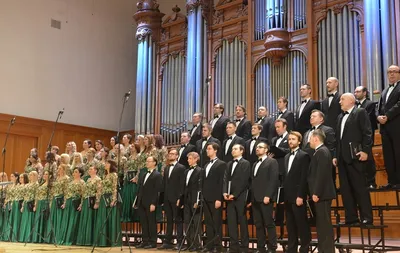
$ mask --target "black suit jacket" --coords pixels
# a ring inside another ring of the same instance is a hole
[[[288,172],[289,164],[289,159],[291,155],[290,153],[285,156],[285,166],[284,185],[283,183],[284,191],[284,198],[285,202],[292,203],[296,203],[297,196],[305,200],[308,191],[307,186],[307,176],[310,164],[310,156],[305,152],[299,149],[296,153],[291,167]]]
[[[382,93],[381,97],[378,103],[377,116],[381,115],[385,115],[388,119],[386,124],[380,126],[380,132],[383,133],[386,131],[389,131],[394,133],[399,131],[400,125],[400,82],[397,82],[397,84],[391,93],[388,99],[386,101],[386,97],[389,87],[385,88]]]
[[[332,128],[336,131],[336,126],[337,119],[339,115],[342,111],[341,112],[341,107],[339,103],[341,95],[338,91],[334,96],[330,106],[329,105],[329,97],[326,97],[321,103],[321,110],[325,115],[325,125],[326,125]]]
[[[294,129],[299,132],[303,135],[306,132],[311,128],[310,119],[311,112],[316,109],[320,109],[320,104],[318,101],[312,100],[310,99],[306,104],[299,118],[301,103],[298,107],[296,111],[296,122],[295,127]]]
[[[211,136],[207,141],[204,147],[204,150],[202,147],[203,139],[198,140],[196,144],[196,150],[197,152],[200,156],[200,166],[203,167],[204,167],[205,164],[209,162],[210,159],[208,157],[206,151],[207,145],[210,143],[217,143],[221,148],[221,142],[217,139]]]
[[[274,125],[275,121],[274,118],[270,117],[264,117],[259,124],[263,126],[263,129],[261,133],[260,132],[260,137],[266,138],[269,141],[271,141],[274,136],[276,136],[275,123]]]
[[[195,146],[189,143],[189,144],[186,145],[180,157],[178,162],[183,165],[187,168],[189,167],[187,155],[191,152],[197,152]],[[179,149],[178,152],[180,151]]]
[[[249,162],[243,158],[239,160],[239,161],[235,168],[235,169],[232,175],[233,160],[228,162],[227,168],[224,175],[223,193],[228,193],[229,182],[231,182],[230,187],[230,194],[234,196],[236,200],[238,198],[243,194],[248,193],[250,182],[251,170],[251,166]]]
[[[372,136],[374,136],[375,130],[378,128],[377,124],[376,111],[376,107],[377,103],[367,99],[365,99],[361,105],[360,108],[364,108],[367,112],[371,125],[372,132]]]
[[[288,142],[288,138],[289,134],[287,134],[280,143],[278,147],[276,147],[280,149],[286,153],[289,153],[290,151],[289,145]],[[279,173],[280,175],[284,175],[285,168],[284,165],[284,157],[274,157],[277,161],[279,165]],[[278,138],[279,137],[274,137],[271,144],[272,146],[276,146],[276,145]]]
[[[332,128],[328,126],[322,125],[321,125],[316,128],[321,130],[325,133],[326,139],[325,137],[324,145],[330,150],[332,158],[336,156],[336,134]],[[308,137],[310,133],[309,129],[303,136],[303,138],[302,149],[310,155],[310,158],[314,153],[314,149],[311,148],[309,143],[308,141]]]
[[[338,118],[336,134],[337,138],[337,143],[336,154],[338,158],[349,164],[353,162],[351,156],[349,143],[361,144],[362,148],[362,151],[368,153],[366,154],[371,154],[372,144],[372,132],[369,119],[365,109],[361,108],[354,108],[349,115],[345,124],[344,127],[342,138],[340,138],[341,129],[341,125],[343,117],[343,113]]]
[[[263,202],[264,197],[269,197],[271,202],[276,201],[277,193],[279,182],[279,168],[278,164],[276,160],[272,158],[266,158],[261,164],[257,172],[256,176],[254,176],[255,166],[256,168],[257,163],[253,164],[251,175],[252,180],[251,181],[251,196],[252,201]]]
[[[288,110],[286,110],[281,116],[280,118],[282,118],[286,120],[287,122],[287,131],[289,132],[294,129],[294,113]],[[278,118],[279,114],[277,117]],[[276,134],[275,135],[276,137]]]
[[[189,129],[189,134],[191,135],[190,144],[195,145],[198,140],[202,138],[202,124],[201,126],[200,122],[195,130],[195,131],[192,135],[193,129],[193,127],[190,131]]]
[[[227,169],[227,165],[223,160],[217,159],[213,164],[210,169],[208,176],[206,176],[206,169],[209,162],[204,166],[201,177],[202,193],[205,201],[215,201],[217,200],[222,201],[223,195],[223,182],[225,170]]]
[[[332,158],[329,149],[323,145],[317,149],[311,159],[310,167],[308,173],[307,180],[309,188],[309,192],[310,196],[314,195],[318,196],[321,201],[327,200],[331,200],[336,198],[336,193],[334,184],[332,178]]]
[[[245,116],[240,122],[238,126],[237,127],[236,131],[236,135],[243,138],[245,141],[251,138],[251,131],[252,125],[250,121]]]
[[[226,163],[232,160],[233,159],[232,154],[232,148],[235,144],[239,144],[243,146],[244,148],[245,144],[245,140],[237,135],[236,135],[231,142],[228,149],[228,151],[225,155],[226,142],[227,144],[228,139],[225,139],[222,145],[220,153],[221,153],[222,160],[226,162]]]
[[[246,141],[245,146],[244,158],[250,162],[251,166],[258,160],[258,158],[256,154],[256,145],[257,147],[258,143],[263,142],[268,143],[268,141],[266,138],[262,137],[258,137],[253,148],[252,153],[250,153],[250,147],[252,139]]]
[[[229,121],[229,118],[225,116],[222,115],[215,124],[212,131],[212,136],[220,141],[221,144],[227,136],[226,131],[226,126]],[[211,122],[210,123],[211,125]]]
[[[184,186],[184,204],[188,204],[192,207],[194,203],[196,203],[198,195],[198,192],[201,191],[200,179],[201,175],[202,172],[200,167],[196,165],[196,168],[194,168],[189,180],[188,184],[186,186],[186,181],[187,175],[191,169],[187,169],[184,173],[184,177],[185,181]]]
[[[143,205],[141,206],[149,207],[151,204],[156,206],[158,203],[159,195],[161,191],[162,193],[163,180],[162,175],[155,168],[148,178],[145,184],[144,183],[145,178],[147,173],[143,173],[140,177],[139,180],[138,193],[137,197],[138,196],[136,204],[138,206]]]
[[[170,166],[166,166],[166,167],[164,171],[163,183],[164,197],[164,204],[167,200],[171,202],[175,202],[179,199],[180,199],[183,194],[185,181],[184,173],[186,169],[186,167],[179,163],[176,163],[173,169],[170,177],[168,177],[170,169]]]

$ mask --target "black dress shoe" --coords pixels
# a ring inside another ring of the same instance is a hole
[[[379,188],[385,190],[394,188],[393,187],[393,185],[389,183],[387,184],[379,187]]]
[[[141,243],[137,245],[136,244],[135,248],[143,248],[148,245],[145,243]]]
[[[152,244],[149,244],[144,247],[142,248],[145,249],[149,249],[156,248],[156,245]]]
[[[159,250],[163,250],[172,249],[173,247],[173,245],[171,244],[167,244],[165,243],[161,245],[158,249]]]
[[[363,225],[373,225],[373,221],[369,220],[364,220],[360,223]]]

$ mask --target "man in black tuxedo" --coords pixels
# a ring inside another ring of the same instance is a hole
[[[336,134],[337,138],[336,158],[333,159],[333,164],[339,168],[340,190],[342,194],[343,203],[345,210],[345,223],[350,225],[359,223],[357,207],[359,207],[361,219],[363,225],[370,225],[373,221],[372,208],[371,201],[364,172],[367,164],[368,156],[371,152],[372,145],[372,141],[371,137],[372,133],[369,119],[366,111],[362,108],[355,108],[355,96],[351,93],[346,93],[341,96],[340,102],[343,113],[338,118]]]
[[[255,123],[256,123],[260,124],[263,128],[261,133],[260,134],[261,137],[266,138],[269,142],[275,135],[276,137],[275,127],[274,122],[275,124],[275,120],[271,117],[268,116],[268,111],[266,107],[264,106],[260,106],[258,109],[257,113],[257,117],[258,117]]]
[[[232,148],[232,154],[233,160],[229,161],[224,177],[223,192],[224,200],[227,201],[227,210],[228,230],[230,238],[230,243],[229,252],[239,253],[241,248],[247,251],[249,242],[248,227],[246,212],[246,205],[248,194],[250,181],[251,169],[250,163],[243,158],[244,147],[239,144],[235,144]],[[238,234],[238,220],[240,225],[241,245],[239,245]]]
[[[331,215],[331,207],[332,199],[336,198],[335,188],[330,175],[331,164],[332,158],[329,149],[323,145],[325,136],[322,130],[318,129],[311,134],[310,145],[315,151],[314,155],[311,158],[310,168],[308,172],[307,180],[309,189],[310,196],[315,204],[316,225],[318,241],[318,252],[327,253],[331,253],[335,252],[334,243],[334,236]]]
[[[179,205],[179,200],[183,194],[185,182],[185,172],[186,168],[181,164],[179,164],[177,160],[178,156],[178,151],[175,149],[171,149],[168,154],[168,164],[164,171],[163,181],[164,201],[164,210],[166,215],[167,221],[167,225],[164,243],[159,249],[173,249],[172,240],[172,236],[174,224],[176,224],[177,238],[177,245],[180,245],[183,239],[183,214],[181,209]]]
[[[302,136],[303,134],[311,128],[310,121],[310,116],[312,111],[316,109],[319,109],[320,105],[320,103],[316,101],[311,99],[311,87],[309,84],[305,84],[300,87],[301,104],[298,107],[296,111],[295,130],[301,133]]]
[[[142,174],[139,180],[138,192],[136,205],[138,209],[140,219],[140,223],[142,227],[142,243],[135,248],[143,248],[145,249],[156,248],[157,240],[156,208],[158,204],[159,195],[162,190],[163,180],[162,176],[157,170],[157,161],[155,157],[149,156],[146,161],[146,166],[149,172]]]
[[[192,125],[193,125],[192,129],[189,130],[190,138],[190,144],[195,145],[198,140],[202,138],[202,123],[201,125],[202,118],[202,114],[197,112],[193,114],[192,119]]]
[[[209,162],[209,159],[207,155],[206,149],[208,144],[211,143],[216,143],[220,146],[221,144],[219,140],[211,136],[212,130],[211,125],[204,123],[202,127],[202,136],[203,138],[197,141],[196,146],[196,150],[199,155],[200,155],[200,167],[204,167],[205,164]]]
[[[294,113],[290,111],[287,109],[288,103],[288,101],[286,97],[281,97],[278,99],[277,106],[279,111],[278,112],[277,119],[284,119],[286,120],[287,130],[290,131],[294,129]]]
[[[257,162],[258,158],[256,154],[256,148],[258,144],[258,143],[263,142],[268,143],[267,139],[263,137],[261,137],[261,133],[263,129],[263,126],[259,124],[255,123],[252,127],[251,134],[252,132],[252,138],[245,143],[245,159],[249,161],[252,167],[255,162]]]
[[[288,141],[287,121],[285,119],[281,118],[275,121],[275,128],[278,135],[278,136],[274,137],[271,142],[271,146],[274,146],[282,151],[286,154],[290,152]],[[281,182],[285,171],[284,160],[284,156],[279,156],[275,154],[270,151],[269,156],[275,158],[277,161],[279,165],[279,173]]]
[[[222,150],[219,152],[223,155],[221,155],[223,161],[227,163],[233,159],[232,156],[232,148],[235,144],[239,144],[243,146],[245,145],[245,141],[240,137],[235,134],[236,130],[236,124],[233,122],[229,122],[227,123],[226,132],[228,137],[224,141],[222,146]]]
[[[288,141],[291,152],[285,156],[285,172],[283,188],[284,190],[284,199],[286,214],[286,225],[288,233],[288,247],[286,251],[288,253],[296,253],[298,248],[298,238],[300,237],[301,244],[299,252],[302,253],[307,253],[309,249],[311,238],[311,233],[308,221],[306,201],[308,189],[307,188],[307,178],[310,162],[310,156],[299,148],[302,140],[302,136],[299,132],[293,131],[288,135]]]
[[[214,117],[210,122],[211,127],[212,125],[212,136],[217,139],[218,139],[221,144],[226,138],[226,134],[225,129],[226,129],[226,125],[229,121],[229,118],[223,115],[224,111],[224,105],[220,103],[218,103],[214,105]]]
[[[202,175],[202,184],[201,182],[203,198],[204,218],[206,229],[207,243],[206,243],[203,251],[206,252],[211,251],[216,252],[220,252],[220,244],[222,237],[221,229],[222,223],[222,199],[223,195],[222,192],[224,173],[227,168],[227,164],[221,160],[219,160],[217,156],[220,146],[216,143],[209,143],[206,148],[209,161],[204,167]]]
[[[200,182],[201,174],[202,173],[201,168],[197,165],[199,161],[199,155],[195,152],[191,152],[187,155],[187,159],[189,164],[189,169],[185,171],[185,182],[183,202],[182,204],[180,199],[179,202],[179,206],[184,205],[184,223],[186,227],[185,230],[188,231],[186,239],[187,239],[187,247],[182,247],[181,251],[188,250],[191,252],[195,252],[201,248],[200,232],[201,220],[201,215],[200,210],[198,205],[199,199],[199,193],[201,190]],[[193,215],[193,219],[188,230],[189,223]]]
[[[385,166],[388,176],[388,184],[382,187],[388,189],[393,188],[400,189],[400,133],[399,135],[400,124],[400,66],[392,65],[387,70],[389,86],[384,89],[378,104],[377,119],[380,124],[380,131],[382,138],[382,144]]]
[[[376,103],[371,101],[369,98],[369,92],[365,86],[359,86],[355,89],[354,94],[356,98],[356,108],[363,108],[367,111],[371,125],[372,133],[372,146],[374,146],[374,142],[375,130],[377,129],[376,108]],[[368,155],[368,162],[367,167],[365,173],[367,181],[367,185],[368,185],[370,189],[375,189],[377,185],[375,180],[376,170],[375,161],[371,151]]]
[[[181,145],[179,149],[178,150],[178,162],[183,165],[187,168],[189,166],[187,158],[187,154],[191,152],[196,152],[196,148],[195,146],[191,144],[191,136],[189,132],[185,132],[181,133]],[[200,130],[201,132],[201,128],[200,126]]]
[[[338,91],[338,87],[339,83],[338,79],[334,77],[329,77],[326,82],[327,92],[328,92],[327,96],[321,103],[321,111],[324,113],[325,117],[325,125],[326,125],[332,128],[336,131],[336,125],[337,119],[340,113],[342,112],[339,103],[341,94]]]
[[[260,142],[256,148],[256,153],[259,159],[252,167],[251,178],[252,178],[250,187],[251,195],[251,202],[248,206],[252,206],[254,221],[256,227],[257,243],[257,249],[256,253],[262,253],[266,252],[265,246],[266,240],[266,235],[265,230],[267,230],[268,236],[268,253],[276,253],[277,243],[276,229],[273,217],[273,203],[276,199],[279,182],[279,173],[278,164],[276,160],[267,156],[268,150],[268,143]]]
[[[237,105],[235,109],[235,114],[236,118],[235,120],[237,128],[236,129],[236,135],[244,139],[245,141],[251,138],[251,128],[252,124],[251,123],[246,117],[246,110],[244,106],[242,105]]]

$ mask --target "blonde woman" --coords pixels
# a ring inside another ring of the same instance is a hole
[[[72,171],[76,168],[81,168],[85,169],[84,163],[83,162],[83,158],[81,154],[82,153],[76,152],[75,152],[72,157],[72,166],[71,164],[70,170]]]
[[[89,177],[88,173],[87,172],[89,168],[93,166],[97,166],[97,165],[99,161],[96,159],[95,158],[96,150],[93,148],[89,148],[86,153],[86,163],[84,162],[85,163],[84,168],[85,173],[84,176],[84,181],[86,181]]]
[[[60,160],[60,165],[64,164],[67,165],[66,170],[66,175],[70,177],[72,176],[71,165],[70,160],[70,156],[68,154],[64,153],[62,155],[61,153]]]
[[[71,141],[66,144],[66,148],[65,153],[66,153],[72,158],[74,153],[77,152],[77,147],[75,142]],[[71,158],[70,163],[72,163],[73,159],[72,160]]]

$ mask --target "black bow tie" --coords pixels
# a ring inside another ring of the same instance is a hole
[[[231,140],[234,138],[231,136],[230,136],[226,139]]]
[[[237,159],[235,159],[232,161],[238,163],[239,160]]]
[[[283,138],[283,135],[278,135],[278,139]]]
[[[328,98],[330,97],[334,97],[334,94],[327,94]]]
[[[278,114],[279,115],[283,114],[282,110],[281,112],[280,110]]]
[[[315,126],[311,127],[310,131],[311,130],[312,131],[316,129],[316,127]]]
[[[192,170],[196,168],[196,166],[190,166],[190,168],[188,169]]]
[[[358,106],[362,104],[358,101],[355,102],[356,106]]]
[[[218,115],[214,115],[214,119],[218,118]]]
[[[210,163],[214,163],[216,161],[216,157],[215,159],[210,160]]]
[[[174,167],[174,164],[171,164],[168,166],[173,167]]]
[[[205,137],[204,136],[203,141],[207,141],[207,139],[209,138]]]
[[[151,174],[152,171],[149,171],[146,173]]]
[[[259,157],[258,162],[262,162],[262,158],[260,158]]]
[[[393,84],[389,84],[389,88],[395,87],[394,86],[394,82]]]
[[[344,117],[346,115],[350,113],[348,111],[344,111],[343,114]]]
[[[187,146],[184,144],[180,146],[182,147],[180,148],[185,148]]]
[[[253,137],[252,140],[252,141],[256,141],[257,139],[257,137]]]
[[[294,156],[296,154],[297,150],[290,153],[290,154]]]
[[[234,121],[239,122],[241,121],[241,119],[237,119]]]
[[[307,103],[307,100],[302,100],[302,103]]]
[[[256,119],[258,120],[256,121],[260,121],[264,118],[260,117]]]

